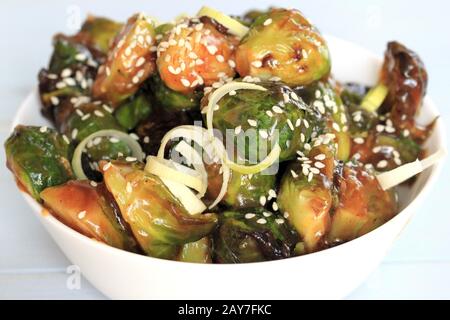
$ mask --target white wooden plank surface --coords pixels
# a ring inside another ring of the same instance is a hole
[[[58,31],[69,32],[67,25],[67,11],[74,4],[80,8],[82,15],[91,12],[123,20],[133,12],[144,10],[156,16],[167,19],[181,12],[195,12],[196,8],[205,3],[231,13],[237,13],[254,6],[265,7],[275,1],[177,1],[166,0],[162,2],[152,1],[145,2],[130,0],[112,4],[107,0],[94,1],[79,0],[47,1],[6,1],[0,2],[0,38],[6,39],[7,49],[0,50],[0,142],[6,138],[10,122],[19,103],[36,83],[37,71],[49,60],[51,36]],[[301,9],[317,23],[323,31],[358,43],[381,54],[387,41],[397,38],[419,52],[427,64],[430,77],[430,93],[440,108],[443,117],[448,120],[450,115],[448,89],[448,64],[446,52],[450,52],[450,39],[439,34],[443,30],[450,30],[450,20],[444,17],[450,6],[446,0],[430,0],[425,7],[422,1],[390,1],[384,0],[360,1],[355,0],[337,1],[316,0],[301,3]],[[350,295],[349,299],[409,298],[414,299],[450,298],[450,211],[447,201],[450,189],[450,173],[448,165],[434,191],[388,254],[381,266],[363,285]],[[84,278],[80,290],[70,290],[66,288],[67,275],[65,271],[70,264],[37,221],[21,198],[4,166],[5,161],[4,152],[0,150],[0,299],[104,299]],[[276,1],[278,6],[299,6],[299,1]],[[39,22],[39,29],[32,27]],[[419,17],[422,23],[416,23]]]

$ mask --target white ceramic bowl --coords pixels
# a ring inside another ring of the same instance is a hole
[[[401,193],[402,212],[386,224],[364,236],[340,246],[305,256],[278,261],[250,264],[228,265],[207,265],[183,263],[156,259],[122,251],[90,239],[69,228],[51,216],[42,214],[42,208],[28,195],[24,194],[25,199],[58,245],[72,263],[80,267],[82,274],[97,288],[108,297],[117,299],[342,299],[358,286],[378,265],[393,242],[417,210],[439,175],[443,162],[422,173],[413,186]],[[333,73],[339,81],[352,81],[372,85],[377,80],[381,59],[364,49],[348,42],[328,36],[329,44],[333,60]],[[28,97],[18,111],[14,124],[42,125],[47,123],[39,113],[40,103],[36,89]],[[445,133],[442,121],[438,120],[435,130],[428,143],[431,153],[445,147]],[[439,114],[431,100],[427,98],[419,119],[426,122]]]

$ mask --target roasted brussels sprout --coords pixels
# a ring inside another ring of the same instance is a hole
[[[247,263],[281,259],[291,257],[295,246],[299,239],[297,234],[289,228],[285,220],[261,209],[256,209],[239,212],[229,211],[223,212],[220,216],[220,226],[214,235],[214,243],[215,261],[219,263]]]
[[[362,167],[350,166],[346,165],[341,169],[341,174],[337,176],[338,202],[336,206],[332,217],[330,230],[327,237],[330,244],[338,244],[343,242],[352,240],[373,230],[394,217],[397,211],[397,201],[394,192],[383,191],[374,175],[374,173]]]
[[[211,233],[217,224],[217,218],[215,214],[206,214],[190,215],[180,203],[157,177],[146,173],[134,165],[116,162],[101,165],[104,177],[105,184],[116,200],[125,221],[129,224],[134,235],[144,252],[150,256],[168,259],[176,259],[182,245],[199,240]]]
[[[115,116],[119,124],[127,130],[131,130],[135,128],[140,122],[144,120],[149,116],[152,111],[152,105],[149,99],[145,94],[141,93],[131,99],[120,106],[115,113]]]
[[[338,145],[337,152],[337,159],[343,161],[347,161],[349,157],[351,148],[351,142],[349,130],[349,118],[347,110],[335,89],[329,82],[319,81],[308,86],[298,87],[294,90],[315,112],[319,117],[321,119],[318,131],[319,134],[325,134],[329,133],[335,136],[335,141]]]
[[[99,51],[106,55],[108,52],[110,46],[115,38],[122,28],[123,24],[114,21],[106,18],[101,17],[97,17],[89,15],[86,20],[83,24],[80,31],[76,36],[81,42],[85,44],[89,47],[94,48]]]
[[[416,53],[410,50],[398,42],[390,42],[387,49],[381,76],[381,82],[385,84],[389,89],[389,93],[385,104],[396,129],[405,136],[411,136],[416,142],[420,143],[424,142],[431,133],[434,125],[434,121],[425,128],[416,125],[415,118],[421,107],[427,88],[428,76],[422,61]]]
[[[179,256],[177,260],[182,262],[199,263],[212,263],[212,246],[211,241],[209,237],[205,237],[198,241],[185,244],[180,251]]]
[[[260,206],[260,201],[261,197],[265,197],[269,194],[269,190],[275,189],[276,175],[262,174],[260,173],[251,175],[241,174],[237,172],[233,172],[228,187],[226,196],[223,200],[223,204],[233,209],[252,208]]]
[[[66,135],[74,140],[79,142],[83,140],[93,133],[102,130],[109,129],[113,129],[121,131],[124,131],[124,128],[120,126],[115,117],[110,113],[111,109],[107,106],[95,103],[87,103],[77,108],[77,111],[72,113],[68,118],[66,122],[61,129]]]
[[[331,68],[330,55],[325,41],[317,29],[297,10],[273,9],[267,13],[260,15],[252,25],[249,32],[242,40],[236,51],[236,66],[238,73],[242,76],[250,75],[264,79],[275,77],[279,78],[290,86],[307,85],[328,75]]]
[[[40,200],[40,192],[48,187],[60,185],[73,178],[73,174],[69,160],[71,157],[72,149],[69,143],[60,135],[53,130],[45,127],[17,126],[12,134],[5,143],[6,156],[8,168],[12,171],[21,187],[37,200]]]
[[[326,236],[330,226],[330,210],[333,204],[333,196],[332,192],[334,165],[334,151],[324,145],[313,149],[308,157],[301,157],[301,162],[295,162],[290,165],[286,171],[282,179],[278,195],[277,202],[280,210],[294,227],[301,237],[304,247],[305,252],[309,253],[323,249],[326,245]]]
[[[136,14],[129,19],[124,27],[114,41],[108,54],[107,62],[100,67],[93,88],[92,93],[95,98],[100,99],[116,107],[125,100],[137,92],[141,85],[147,78],[153,74],[156,69],[155,62],[155,54],[152,49],[155,44],[155,34],[153,22],[143,14]]]
[[[230,35],[223,33],[213,21],[205,16],[198,19],[183,20],[179,23],[168,33],[165,36],[158,46],[158,53],[157,64],[159,73],[165,85],[176,92],[188,93],[192,92],[197,88],[204,85],[209,86],[216,82],[227,78],[231,78],[235,75],[234,67],[234,50],[237,43],[237,39]]]
[[[317,124],[318,115],[311,110],[289,87],[278,83],[271,82],[257,83],[265,87],[268,91],[246,90],[239,90],[233,95],[227,95],[220,100],[218,110],[214,111],[213,126],[221,131],[224,137],[228,137],[227,130],[235,131],[235,145],[239,154],[243,158],[251,161],[264,158],[270,151],[274,144],[274,139],[278,138],[278,142],[281,148],[280,161],[284,161],[293,158],[298,150],[303,150],[305,143],[309,142],[312,133]],[[267,154],[258,154],[265,150]]]
[[[120,212],[111,196],[103,185],[99,185],[94,187],[87,181],[70,181],[63,185],[47,188],[41,193],[41,197],[45,205],[57,219],[61,220],[65,224],[87,236],[117,248],[133,251],[137,249],[136,242],[129,231],[125,222],[121,220]]]
[[[182,93],[174,91],[165,85],[161,79],[159,75],[154,75],[150,80],[150,88],[153,95],[157,103],[161,104],[160,105],[173,110],[187,110],[199,107],[202,94],[201,92]]]

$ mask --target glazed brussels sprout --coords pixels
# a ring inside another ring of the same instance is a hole
[[[116,129],[114,130],[124,131],[124,128],[121,127],[114,116],[110,113],[111,109],[107,106],[95,103],[87,103],[77,108],[77,111],[72,113],[67,119],[65,123],[61,128],[64,133],[73,140],[80,142],[95,132],[107,129]]]
[[[161,79],[159,75],[154,75],[150,80],[150,88],[153,95],[157,103],[169,109],[176,110],[187,110],[191,109],[198,108],[200,104],[200,100],[203,94],[200,92],[183,93],[177,92],[167,87]]]
[[[127,130],[131,130],[135,128],[140,122],[144,120],[149,116],[152,111],[152,105],[150,101],[147,96],[143,93],[141,93],[132,98],[119,107],[115,113],[115,117],[120,125]]]
[[[69,160],[71,157],[72,149],[68,142],[60,135],[53,130],[45,127],[17,126],[12,134],[5,143],[5,147],[8,167],[14,174],[19,184],[33,197],[39,201],[41,191],[48,187],[60,185],[73,178],[73,174]]]
[[[268,154],[259,154],[261,150],[269,152],[274,145],[273,140],[277,138],[281,148],[280,161],[292,159],[298,150],[303,150],[305,145],[309,140],[314,129],[317,125],[317,115],[287,86],[272,82],[257,83],[267,89],[267,91],[247,90],[239,90],[233,95],[227,95],[220,100],[218,110],[214,111],[213,126],[221,131],[224,137],[228,137],[227,130],[236,133],[234,138],[237,151],[242,158],[249,160],[263,159]],[[254,133],[254,138],[249,137]]]
[[[41,193],[41,197],[45,205],[57,219],[61,220],[65,224],[85,235],[89,237],[105,243],[114,247],[131,251],[136,252],[137,248],[135,241],[129,232],[125,222],[121,218],[117,206],[103,185],[99,185],[94,187],[87,181],[70,181],[63,185],[47,188]]]
[[[308,157],[302,157],[300,162],[296,161],[289,166],[284,175],[281,182],[277,200],[280,210],[294,227],[301,237],[305,252],[310,253],[323,249],[326,245],[326,236],[330,226],[330,210],[333,204],[333,196],[332,192],[334,165],[334,151],[328,147],[323,145],[312,150]]]
[[[236,66],[238,73],[242,76],[249,75],[263,79],[277,78],[291,86],[306,85],[323,78],[329,74],[331,67],[330,55],[325,41],[317,29],[297,10],[273,9],[267,13],[259,16],[252,25],[249,32],[242,40],[236,52]]]
[[[223,200],[223,204],[233,209],[253,208],[261,205],[260,202],[261,197],[265,197],[269,194],[269,190],[275,189],[276,175],[263,174],[261,173],[250,175],[233,172],[228,187],[226,196]]]
[[[168,259],[176,259],[182,245],[199,240],[208,235],[215,227],[217,223],[217,218],[215,214],[206,214],[190,215],[180,203],[157,177],[146,173],[137,166],[126,163],[116,162],[109,164],[105,162],[101,166],[103,172],[105,184],[116,200],[125,221],[129,224],[134,235],[143,251],[150,256]]]
[[[158,53],[157,64],[159,73],[166,86],[175,91],[185,93],[191,93],[197,88],[204,85],[209,86],[216,82],[227,78],[231,78],[235,75],[234,67],[234,50],[237,43],[237,39],[230,35],[223,33],[213,21],[205,16],[198,19],[183,20],[179,23],[168,33],[165,36],[158,46]]]
[[[143,82],[156,71],[155,60],[155,54],[152,49],[155,44],[155,34],[153,22],[143,14],[136,14],[129,19],[124,27],[114,41],[108,54],[107,61],[99,69],[92,91],[93,97],[109,103],[114,107],[116,107],[125,100],[137,92]]]
[[[374,173],[362,167],[354,167],[346,165],[341,169],[341,174],[337,176],[338,202],[332,217],[330,230],[327,237],[330,244],[338,244],[343,242],[352,240],[373,230],[394,217],[397,211],[397,201],[396,196],[393,192],[383,191],[374,175]]]
[[[325,134],[329,133],[334,135],[336,139],[334,139],[338,146],[336,156],[338,160],[347,161],[349,158],[351,147],[351,142],[349,130],[349,118],[346,107],[344,105],[340,97],[330,82],[319,81],[308,86],[298,87],[295,90],[298,95],[314,110],[321,120],[317,123],[321,124],[317,132],[320,134]]]
[[[381,76],[381,82],[385,84],[389,89],[389,93],[385,105],[387,105],[390,116],[397,130],[401,132],[403,135],[410,136],[418,143],[423,143],[432,131],[434,122],[424,128],[417,125],[415,121],[415,117],[421,107],[427,89],[428,77],[426,70],[422,61],[416,53],[410,50],[398,42],[390,42],[386,51],[384,63]]]
[[[182,262],[199,263],[212,263],[212,245],[211,241],[209,237],[204,237],[198,241],[185,244],[180,251],[179,256],[177,260]]]
[[[254,209],[240,212],[230,211],[223,212],[220,216],[220,226],[214,235],[215,261],[219,263],[247,263],[281,259],[291,257],[295,246],[299,239],[297,234],[289,228],[285,220],[261,209]]]
[[[77,37],[81,42],[86,44],[87,46],[95,49],[101,52],[106,55],[108,52],[110,46],[115,38],[122,28],[123,24],[114,21],[106,18],[93,16],[89,15],[83,24],[80,31],[77,35]]]

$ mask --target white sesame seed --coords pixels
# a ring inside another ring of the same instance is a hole
[[[333,128],[336,132],[340,132],[341,130],[340,126],[336,123],[334,122],[332,126]]]
[[[305,119],[303,119],[304,126],[307,128],[309,128],[309,122]]]
[[[99,185],[94,181],[90,181],[90,185],[95,188],[96,187]]]
[[[248,219],[253,219],[256,215],[253,213],[247,213],[246,215],[245,213],[245,218]]]
[[[190,84],[189,80],[188,80],[184,78],[182,78],[181,81],[182,85],[186,87],[189,87],[190,85]]]
[[[249,125],[253,127],[257,127],[257,121],[252,119],[248,119],[247,121]]]
[[[259,199],[259,201],[261,205],[261,206],[265,206],[265,205],[267,201],[266,197],[265,196],[261,196]]]
[[[257,68],[263,67],[262,66],[262,61],[258,60],[254,61],[250,64],[254,67]]]
[[[104,165],[102,169],[104,170],[102,171],[106,171],[110,169],[112,165],[111,161],[110,163],[109,161],[108,163]]]
[[[121,141],[119,139],[115,137],[112,137],[108,140],[112,143],[117,143]]]
[[[211,55],[215,55],[217,53],[218,49],[216,46],[212,45],[208,45],[207,47],[206,45],[207,50]]]
[[[290,218],[289,217],[289,213],[288,212],[284,212],[283,217],[286,219]]]
[[[40,127],[39,131],[42,133],[46,133],[48,129],[48,127],[47,126],[44,126]]]
[[[228,63],[231,68],[235,68],[236,67],[236,63],[232,60],[229,60]]]
[[[47,78],[53,80],[55,80],[59,77],[55,74],[49,74],[48,73]]]
[[[403,130],[403,135],[404,137],[408,137],[410,135],[410,131],[408,129],[404,129],[406,130]]]
[[[126,190],[128,193],[132,193],[133,189],[131,184],[129,181],[126,186]]]
[[[385,129],[387,133],[395,133],[395,131],[396,131],[394,127],[387,126]]]
[[[259,135],[260,133],[261,138],[266,139],[268,138],[268,134],[266,130],[259,130]]]
[[[268,192],[269,197],[269,201],[271,198],[276,198],[277,196],[276,192],[274,191],[276,190],[270,189]]]
[[[301,123],[301,119],[297,119],[295,125],[295,127],[300,127]]]
[[[74,140],[75,140],[78,134],[78,129],[76,128],[74,129],[73,130],[71,136],[73,141]]]
[[[95,110],[94,113],[97,117],[104,117],[103,111],[102,113],[100,110]]]
[[[139,77],[135,76],[132,78],[132,83],[134,84],[138,84],[140,80]]]
[[[267,220],[263,218],[261,218],[257,220],[257,223],[260,224],[266,224],[267,222]]]
[[[283,111],[279,106],[273,106],[272,108],[273,112],[280,114],[284,112]]]
[[[129,162],[133,162],[137,161],[137,158],[133,157],[126,157],[126,161]]]
[[[273,214],[271,212],[265,211],[264,210],[263,215],[264,217],[268,218],[272,216]]]
[[[75,111],[79,117],[83,117],[84,115],[84,114],[80,109],[76,109],[76,111]]]
[[[68,68],[66,68],[62,70],[61,75],[62,78],[70,77],[72,74],[72,70]]]
[[[90,118],[91,114],[86,114],[80,119],[83,121],[84,121]]]
[[[382,169],[387,167],[388,163],[386,160],[381,160],[381,161],[377,163],[377,168],[378,168]]]
[[[360,137],[357,137],[352,140],[357,144],[364,144],[365,141],[364,138]]]
[[[278,211],[279,209],[277,202],[273,202],[272,207],[272,208],[274,211]]]
[[[222,56],[224,55],[216,55],[216,60],[219,62],[223,63],[225,60],[226,59]]]
[[[79,53],[75,55],[75,59],[78,61],[85,61],[87,59],[86,55],[82,53]]]
[[[56,106],[58,105],[60,101],[58,97],[54,96],[51,96],[50,99],[52,105]]]
[[[108,77],[111,75],[111,71],[109,67],[107,66],[106,65],[105,72]]]
[[[57,89],[61,89],[66,87],[67,86],[65,82],[59,81],[61,82],[57,82],[55,86],[56,86]]]
[[[376,131],[380,133],[384,131],[385,127],[384,125],[377,125],[376,127]]]
[[[316,168],[321,169],[325,168],[325,165],[321,162],[315,162],[314,165]]]
[[[79,212],[77,216],[79,220],[80,219],[81,220],[85,218],[86,214],[86,211],[82,211],[80,212]]]
[[[267,116],[272,117],[273,117],[273,115],[272,111],[268,110],[267,109],[266,114]]]
[[[136,62],[135,66],[138,67],[142,66],[145,62],[147,60],[143,57],[140,57]]]
[[[312,167],[308,170],[310,170],[310,173],[316,174],[320,174],[320,170],[316,168]]]
[[[285,220],[281,218],[279,218],[275,219],[275,221],[276,223],[281,225],[282,224],[286,221]]]
[[[293,178],[298,178],[298,175],[295,171],[291,170],[290,171]]]
[[[271,24],[272,23],[272,19],[270,18],[268,19],[266,19],[263,24],[265,26],[267,26]]]
[[[381,146],[377,146],[373,148],[372,151],[374,153],[378,153],[382,150]]]

